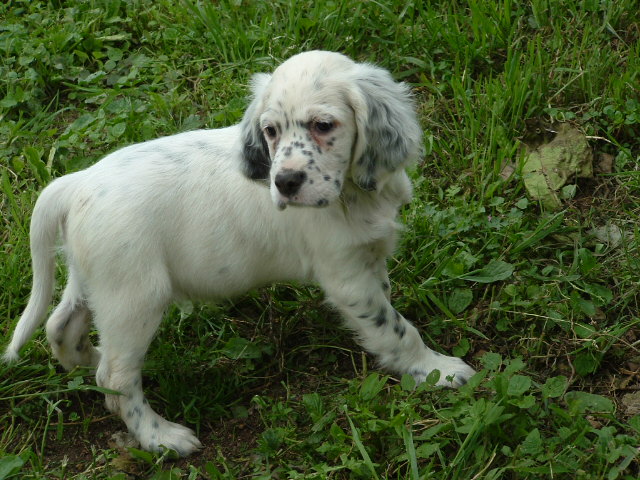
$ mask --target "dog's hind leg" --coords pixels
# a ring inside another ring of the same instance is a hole
[[[69,279],[60,302],[47,321],[46,327],[47,337],[54,355],[60,362],[65,369],[70,370],[77,366],[97,366],[100,356],[99,352],[91,343],[89,339],[90,321],[90,312],[84,300],[80,282],[72,267],[70,266]]]
[[[163,446],[177,451],[180,455],[185,456],[201,448],[201,444],[190,429],[164,419],[151,408],[143,393],[141,371],[146,353],[160,323],[167,303],[163,285],[140,282],[133,288],[120,287],[115,291],[102,288],[94,290],[90,301],[94,315],[94,321],[99,332],[101,357],[96,374],[96,379],[99,386],[119,392],[119,394],[106,394],[106,403],[108,408],[119,415],[126,424],[131,434],[135,436],[145,450],[160,451]]]

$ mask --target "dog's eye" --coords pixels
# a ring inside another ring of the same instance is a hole
[[[263,128],[263,130],[266,136],[271,139],[275,138],[277,134],[277,131],[275,127],[271,126],[267,126]]]
[[[334,123],[333,122],[323,121],[317,121],[315,122],[314,122],[313,126],[316,131],[320,133],[327,133],[331,131],[334,127]]]

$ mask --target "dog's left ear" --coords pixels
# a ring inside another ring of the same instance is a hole
[[[268,178],[271,161],[267,144],[260,127],[260,115],[262,114],[263,102],[263,96],[267,86],[271,78],[270,74],[261,73],[253,76],[251,81],[252,99],[245,113],[241,122],[241,130],[243,150],[243,158],[244,162],[243,169],[246,176],[252,179],[264,179]]]
[[[355,184],[366,191],[375,191],[390,173],[405,166],[421,157],[424,149],[421,130],[416,114],[415,107],[407,84],[395,82],[388,71],[369,64],[358,64],[354,69],[354,80],[351,84],[355,86],[349,93],[350,102],[355,114],[357,129],[357,138],[352,160],[351,175]]]

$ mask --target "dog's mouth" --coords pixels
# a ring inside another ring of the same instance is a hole
[[[290,197],[284,196],[277,191],[273,196],[273,200],[276,207],[279,211],[285,210],[288,206],[295,207],[310,207],[321,208],[325,207],[329,205],[329,200],[325,198],[321,198],[314,200],[308,200],[301,197],[297,195]]]

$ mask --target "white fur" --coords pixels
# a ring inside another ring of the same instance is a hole
[[[119,414],[144,449],[157,450],[163,445],[186,455],[202,446],[191,430],[163,419],[148,406],[141,387],[141,368],[148,347],[169,304],[176,299],[223,299],[272,282],[293,280],[319,283],[364,347],[377,356],[382,366],[397,373],[410,373],[420,382],[435,368],[441,371],[440,385],[461,385],[474,371],[457,358],[440,355],[424,345],[416,328],[391,307],[386,259],[392,251],[398,229],[396,218],[399,206],[410,201],[411,185],[403,168],[421,155],[422,136],[406,85],[394,82],[386,71],[370,65],[356,63],[334,52],[309,52],[292,57],[271,75],[259,74],[253,80],[253,99],[241,124],[223,129],[194,131],[126,147],[111,154],[88,169],[59,178],[44,189],[35,207],[30,230],[34,276],[32,295],[4,357],[13,360],[41,322],[51,301],[55,265],[54,245],[60,235],[70,276],[61,301],[47,321],[47,336],[55,356],[68,369],[78,365],[96,365],[97,384],[122,393],[107,396],[107,407]],[[279,190],[278,179],[288,172],[299,180],[294,192]],[[100,337],[99,350],[90,343],[88,337],[91,317]],[[263,137],[268,127],[274,135]]]

